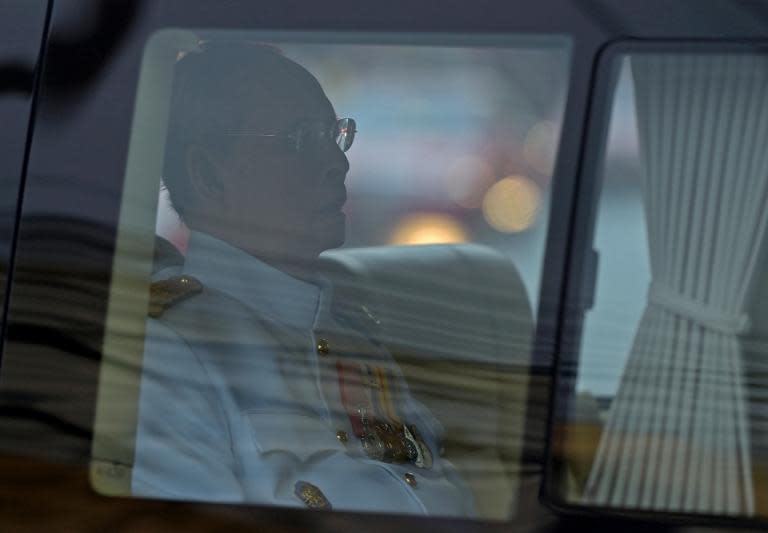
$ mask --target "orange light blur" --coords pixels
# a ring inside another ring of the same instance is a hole
[[[439,214],[421,213],[407,216],[400,221],[391,234],[390,243],[400,245],[413,245],[459,243],[468,241],[468,233],[462,224],[450,216]]]
[[[509,176],[497,182],[488,190],[483,201],[483,214],[489,225],[498,231],[506,233],[515,233],[524,231],[532,226],[535,221],[539,208],[541,195],[540,190],[536,183],[524,176]]]

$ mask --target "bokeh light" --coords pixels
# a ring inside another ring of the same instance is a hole
[[[557,123],[546,120],[535,123],[528,132],[525,139],[523,150],[523,155],[528,165],[537,172],[548,177],[552,174],[554,165],[559,133]]]
[[[482,204],[483,198],[486,191],[492,184],[495,178],[492,166],[482,158],[469,154],[465,154],[452,161],[445,177],[448,193],[454,203],[462,207],[470,209],[479,208]]]
[[[462,224],[452,217],[447,215],[431,213],[420,213],[407,216],[400,221],[391,234],[390,244],[409,245],[460,243],[468,241],[468,233]]]
[[[541,193],[539,187],[531,180],[524,176],[509,176],[495,183],[486,193],[482,206],[484,216],[489,225],[498,231],[506,233],[515,233],[524,231],[533,225],[540,206]]]

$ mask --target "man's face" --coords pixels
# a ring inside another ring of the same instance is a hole
[[[295,133],[299,128],[310,129],[330,128],[336,119],[333,108],[318,84],[307,74],[306,79],[293,79],[276,90],[255,88],[250,102],[242,109],[243,119],[238,129],[230,133],[231,141],[230,149],[216,159],[216,167],[220,188],[218,204],[220,225],[217,231],[218,236],[255,255],[285,261],[313,259],[322,251],[342,245],[345,237],[345,216],[341,209],[346,200],[345,178],[349,168],[346,156],[330,137],[315,143],[305,143],[297,152],[295,140],[281,136]],[[265,137],[264,134],[279,134],[281,137]]]

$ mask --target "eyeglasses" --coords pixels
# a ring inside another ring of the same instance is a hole
[[[355,119],[350,118],[337,119],[331,126],[319,122],[312,122],[304,123],[297,127],[293,133],[262,133],[240,132],[229,132],[228,135],[245,135],[258,137],[285,138],[293,141],[296,152],[301,152],[316,149],[331,139],[343,152],[347,152],[352,145],[357,131]]]

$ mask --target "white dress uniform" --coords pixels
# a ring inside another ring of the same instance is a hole
[[[413,399],[392,356],[375,340],[375,320],[360,307],[334,302],[332,286],[322,288],[296,279],[213,237],[193,232],[184,266],[167,283],[193,288],[171,296],[147,324],[132,491],[137,495],[174,499],[256,503],[317,508],[472,517],[475,513],[474,497],[450,463],[439,456],[442,427],[426,408]]]

